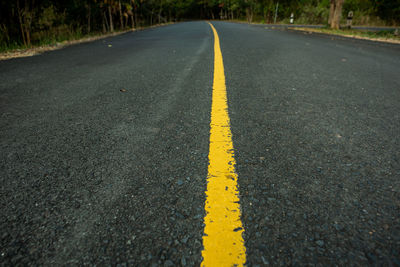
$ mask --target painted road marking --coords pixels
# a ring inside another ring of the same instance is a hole
[[[234,152],[230,127],[223,61],[218,34],[213,25],[209,23],[214,34],[214,73],[211,116],[210,131],[209,160],[205,208],[206,214],[204,220],[205,226],[204,230],[203,243],[204,249],[202,252],[203,260],[201,266],[243,266],[246,261],[246,249],[244,245],[243,235],[244,230],[241,220],[241,213],[239,201],[239,193],[237,183],[237,175],[235,171],[235,163]]]

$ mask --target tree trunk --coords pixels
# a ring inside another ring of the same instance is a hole
[[[29,0],[25,0],[25,9],[23,13],[24,23],[25,35],[26,39],[26,43],[29,47],[31,44],[31,40],[30,36],[31,26],[33,18],[33,15],[34,1],[32,0],[32,9],[30,12],[30,7],[28,1]]]
[[[110,31],[113,32],[114,30],[113,24],[112,13],[112,9],[110,5],[108,6],[109,16],[109,21]]]
[[[342,7],[344,2],[344,0],[335,0],[335,5],[334,14],[331,21],[331,28],[334,29],[339,29],[340,25],[340,20],[342,11]]]
[[[334,15],[335,7],[335,0],[330,0],[330,7],[329,16],[328,23],[330,26]]]
[[[245,9],[246,14],[246,18],[247,22],[251,23],[250,22],[250,7],[251,3],[250,5],[249,0],[246,0],[244,1],[246,5],[246,11]]]
[[[120,21],[120,26],[122,30],[124,28],[123,17],[122,10],[121,1],[119,1],[118,4],[119,4],[118,9],[119,7]]]
[[[274,24],[276,24],[278,14],[279,4],[279,0],[276,5],[274,17]]]
[[[252,23],[253,15],[253,11],[251,6],[250,5],[247,9],[246,7],[246,13],[247,21],[250,23]]]
[[[91,6],[89,2],[88,7],[88,19],[87,32],[90,33],[91,29]]]
[[[28,28],[26,26],[25,30],[26,38],[26,42],[29,47],[31,44],[30,32]]]
[[[104,11],[103,14],[103,24],[106,28],[107,33],[110,29],[108,22],[107,16],[106,15],[106,11]]]
[[[129,16],[131,17],[132,29],[136,28],[135,27],[135,26],[133,14]]]
[[[138,28],[138,18],[137,9],[135,5],[134,10],[134,16],[135,24],[134,22],[136,28],[137,26]]]
[[[20,8],[19,1],[20,0],[17,0],[17,7],[19,20],[20,24],[20,28],[23,41],[23,42],[25,46],[27,45],[26,40],[24,27],[22,17],[22,12]]]
[[[161,19],[162,7],[161,5],[158,13],[158,23],[161,24]]]
[[[103,32],[104,34],[107,30],[104,18],[104,14],[103,12],[102,21],[102,26]]]

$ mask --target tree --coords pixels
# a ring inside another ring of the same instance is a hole
[[[31,2],[27,0],[25,0],[23,9],[20,5],[19,0],[17,0],[17,9],[20,25],[22,37],[25,46],[30,46],[31,44],[31,28],[34,15],[34,0]]]
[[[339,29],[342,10],[344,0],[330,0],[330,10],[328,23],[329,23],[331,28],[334,29]]]
[[[113,19],[112,15],[113,11],[112,13],[113,7],[112,8],[112,3],[113,2],[109,3],[108,7],[109,17],[109,23],[110,31],[113,32],[114,32]]]

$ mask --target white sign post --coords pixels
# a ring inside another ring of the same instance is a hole
[[[351,29],[352,25],[353,11],[349,11],[348,13],[347,20],[347,25],[346,25],[348,29]]]

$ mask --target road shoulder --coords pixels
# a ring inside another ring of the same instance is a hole
[[[324,29],[308,28],[306,27],[302,28],[296,27],[292,27],[288,29],[290,30],[299,31],[309,34],[314,34],[314,33],[334,36],[338,36],[348,38],[367,40],[377,42],[389,43],[394,44],[400,44],[400,38],[398,39],[389,38],[369,37],[361,36],[353,34],[344,34],[336,32],[333,32],[329,29]]]
[[[60,42],[58,42],[51,44],[39,46],[35,46],[30,48],[24,48],[12,50],[4,52],[0,52],[0,60],[6,60],[16,58],[26,57],[38,55],[44,52],[50,51],[57,50],[73,45],[95,41],[124,34],[137,31],[173,24],[172,21],[171,23],[159,24],[147,27],[139,27],[131,29],[109,33],[90,36],[86,36],[82,38],[75,40],[67,40]]]

